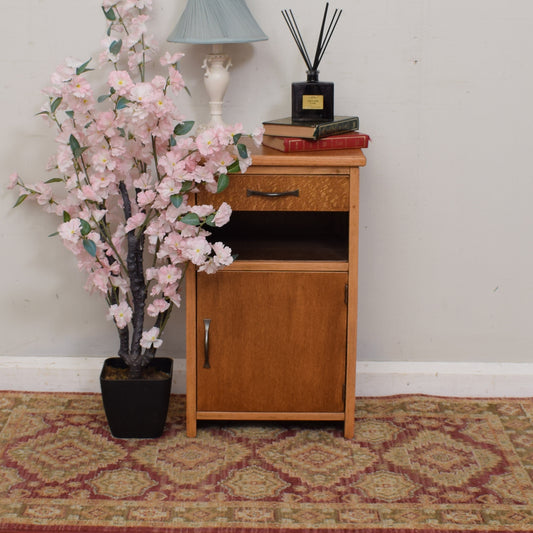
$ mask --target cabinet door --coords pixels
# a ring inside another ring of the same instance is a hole
[[[198,329],[197,364],[197,409],[203,411],[268,412],[342,412],[344,408],[343,387],[345,382],[347,309],[345,301],[346,272],[296,272],[224,271],[213,275],[197,274],[197,325]],[[208,338],[205,334],[206,319],[210,320]],[[210,365],[206,369],[206,355]]]

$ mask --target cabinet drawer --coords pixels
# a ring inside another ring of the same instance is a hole
[[[197,203],[217,206],[226,201],[235,211],[349,211],[349,177],[345,175],[300,175],[296,176],[286,175],[232,175],[230,185],[224,192],[217,194],[210,194],[203,191],[197,194]]]

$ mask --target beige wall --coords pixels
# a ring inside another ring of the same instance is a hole
[[[345,10],[321,67],[321,79],[335,82],[337,113],[360,115],[361,129],[373,138],[366,168],[362,171],[361,199],[359,360],[376,361],[414,361],[529,362],[533,341],[533,172],[531,163],[533,100],[533,5],[530,0],[371,0],[335,0],[330,5]],[[0,295],[0,355],[102,356],[115,353],[117,344],[113,327],[105,319],[104,302],[82,291],[83,280],[73,260],[57,239],[46,237],[55,230],[52,219],[28,205],[13,211],[14,194],[0,189]],[[68,54],[83,59],[97,56],[105,25],[97,0],[3,0],[0,30],[4,44],[1,59],[2,125],[0,129],[0,174],[5,178],[16,169],[29,180],[41,178],[53,144],[48,127],[34,116],[43,100],[40,91],[54,69]],[[290,114],[290,82],[304,80],[304,67],[279,11],[292,7],[311,48],[314,42],[324,3],[313,0],[248,0],[248,5],[270,39],[262,43],[228,46],[233,56],[232,83],[226,96],[226,121],[242,121],[250,130],[264,120]],[[193,98],[183,95],[178,99],[188,117],[203,122],[206,118],[200,63],[206,48],[164,44],[183,7],[185,0],[154,0],[154,28],[166,49],[187,51],[181,65]],[[165,352],[184,356],[183,312],[174,315],[175,334],[166,337]]]

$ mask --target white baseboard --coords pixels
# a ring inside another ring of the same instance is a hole
[[[533,364],[525,363],[468,363],[392,362],[379,362],[359,361],[357,365],[356,396],[381,396],[403,394],[427,394],[441,396],[472,397],[533,397]],[[0,390],[54,391],[61,392],[100,392],[99,375],[105,357],[15,357],[1,356],[0,361]],[[175,359],[172,392],[185,394],[185,359]]]

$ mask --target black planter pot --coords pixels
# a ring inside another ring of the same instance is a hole
[[[127,367],[119,357],[106,359],[100,376],[100,380],[104,409],[112,435],[117,438],[158,438],[163,432],[167,415],[171,389],[172,377],[173,359],[162,357],[153,359],[150,364],[159,374],[166,374],[166,376],[151,377],[138,379],[111,379],[105,377],[117,369],[123,369]]]

